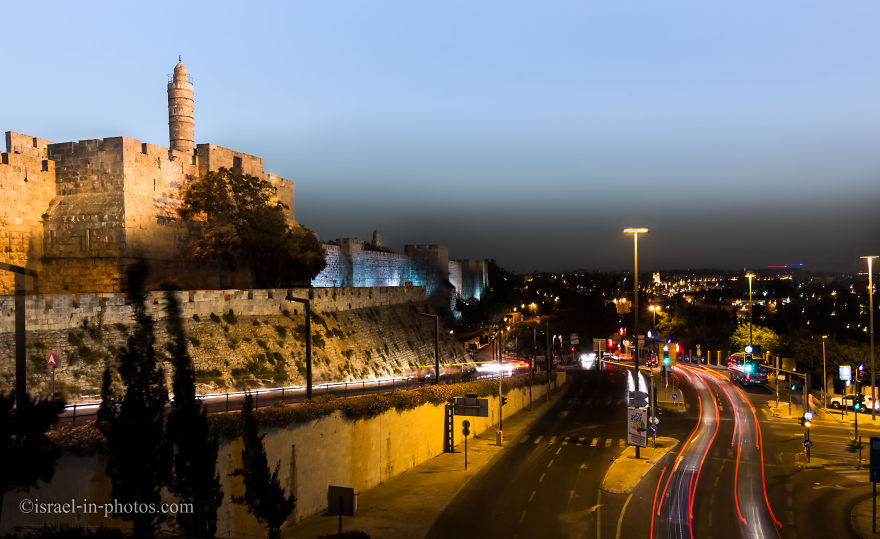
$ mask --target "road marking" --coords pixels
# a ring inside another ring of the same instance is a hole
[[[548,463],[547,466],[548,470],[552,464],[553,463],[555,459],[551,459]]]
[[[611,438],[606,438],[605,443],[605,447],[610,447],[613,441]]]
[[[626,500],[626,501],[621,511],[618,523],[616,534],[616,539],[620,539],[621,535],[621,531],[623,519],[628,505],[634,494],[630,493]]]
[[[561,451],[561,447],[560,447],[558,448],[557,449],[557,450],[555,454],[558,455]]]
[[[620,439],[619,442],[619,447],[623,447],[627,444],[626,443],[625,439]]]
[[[536,490],[533,490],[530,495],[528,501],[529,502],[531,502],[534,498],[536,494]]]
[[[794,512],[791,510],[787,510],[786,513],[786,518],[788,522],[790,525],[794,525],[795,521],[794,516]]]
[[[544,436],[540,435],[535,438],[534,443],[535,445],[539,444],[541,440],[543,437]]]
[[[786,504],[788,507],[792,507],[793,505],[793,497],[790,495],[789,494],[786,498]]]
[[[565,411],[560,412],[559,417],[561,418],[566,418],[569,412],[567,410],[563,410]]]
[[[522,524],[525,519],[526,515],[526,510],[522,511],[519,521],[520,524]]]
[[[541,483],[544,479],[546,475],[546,471],[545,473],[542,473],[540,477],[538,482]]]
[[[582,445],[585,444],[585,438],[583,437],[579,437],[578,440],[578,444]]]
[[[567,504],[568,506],[571,503],[575,492],[574,490],[570,490],[569,493]]]
[[[601,510],[600,512],[601,506],[601,489],[599,489],[597,496],[597,503],[595,507],[596,512],[597,532],[597,539],[601,539]]]
[[[556,440],[557,437],[555,435],[551,437],[548,443],[552,445],[553,444],[557,441]]]
[[[520,440],[519,443],[523,443],[527,442],[529,437],[528,435],[524,435]]]
[[[567,445],[568,441],[568,438],[563,438],[561,441],[561,445],[563,446]]]
[[[594,437],[592,440],[590,445],[595,447],[596,445],[597,447],[598,439],[599,438]]]

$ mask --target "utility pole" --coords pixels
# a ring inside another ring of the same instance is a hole
[[[15,366],[16,379],[15,392],[15,402],[17,408],[21,408],[27,399],[26,376],[26,276],[31,276],[36,284],[37,274],[32,270],[22,267],[0,262],[0,269],[14,273],[14,304]]]
[[[826,364],[825,341],[828,337],[824,335],[822,337],[822,347],[823,369],[823,407],[827,409],[827,377]]]
[[[306,341],[305,343],[306,365],[306,394],[307,400],[312,400],[312,365],[311,342],[310,307],[310,301],[312,297],[312,290],[308,289],[308,299],[297,298],[292,295],[292,291],[288,291],[287,300],[304,304],[304,310],[305,322],[304,324]]]
[[[639,233],[648,233],[648,228],[626,228],[623,233],[632,233],[634,241],[634,300],[633,304],[634,310],[634,329],[635,349],[634,362],[635,390],[637,393],[640,389],[639,376],[639,349],[638,326],[639,316],[638,297],[639,290],[638,285],[638,237]],[[637,444],[635,447],[635,458],[640,458],[640,448]]]
[[[548,388],[547,393],[547,399],[549,402],[551,385],[550,381],[552,360],[551,357],[550,340],[550,336],[549,319],[546,324],[546,352],[545,357],[547,373]]]
[[[872,273],[872,260],[878,256],[865,256],[868,266],[868,282],[869,304],[869,329],[870,349],[871,371],[871,390],[872,402],[871,406],[872,414],[872,422],[876,417],[876,409],[874,403],[876,402],[877,396],[875,381],[874,336],[873,288]]]
[[[425,313],[419,313],[424,316],[433,317],[435,322],[434,341],[435,376],[435,384],[440,384],[440,367],[439,344],[439,317],[437,314]]]

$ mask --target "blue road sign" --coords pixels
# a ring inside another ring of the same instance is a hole
[[[803,444],[806,448],[810,448],[812,445],[812,441],[810,440],[805,440],[804,439]]]
[[[870,467],[869,480],[872,482],[880,482],[880,437],[872,437],[870,439]]]
[[[657,427],[653,425],[650,425],[649,427],[649,431],[652,435],[653,434],[657,432]]]
[[[673,399],[677,399],[678,397],[679,396],[675,393],[673,393],[672,396]]]

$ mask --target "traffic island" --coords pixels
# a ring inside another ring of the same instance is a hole
[[[641,448],[640,453],[640,458],[635,459],[635,446],[627,446],[611,465],[602,480],[601,489],[607,492],[620,494],[631,492],[645,476],[665,455],[676,447],[680,443],[677,439],[669,437],[657,437],[656,448],[649,447]]]
[[[856,535],[865,539],[880,539],[880,533],[872,531],[872,507],[873,501],[870,496],[854,505],[851,514],[851,526]],[[880,522],[878,522],[877,529],[880,532]]]

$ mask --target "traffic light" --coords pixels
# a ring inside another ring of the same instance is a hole
[[[864,363],[862,363],[858,366],[857,371],[857,381],[862,382],[864,381],[865,373],[865,368]]]
[[[806,412],[800,419],[799,417],[799,424],[804,427],[809,428],[811,427],[811,423],[812,415],[810,412]]]
[[[753,373],[754,369],[753,357],[751,353],[746,353],[744,356],[744,362],[743,369],[746,374]],[[751,347],[746,347],[749,348]]]
[[[793,382],[791,385],[790,389],[793,391],[796,390],[796,384]]]

